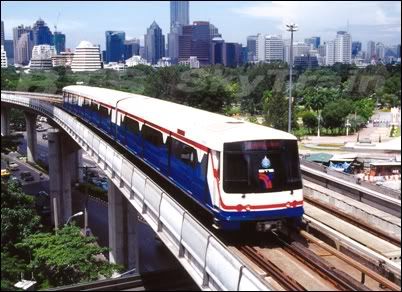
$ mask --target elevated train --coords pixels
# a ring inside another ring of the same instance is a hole
[[[116,141],[181,189],[197,203],[213,216],[214,227],[225,230],[237,230],[244,226],[252,227],[262,231],[280,227],[286,221],[300,219],[303,214],[303,201],[302,184],[297,143],[296,138],[289,133],[174,103],[140,95],[100,88],[76,85],[63,88],[63,108],[73,114],[92,124]]]

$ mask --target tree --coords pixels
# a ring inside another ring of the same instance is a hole
[[[342,99],[340,100],[331,102],[325,106],[322,112],[323,122],[324,120],[324,126],[332,130],[335,129],[343,128],[346,120],[347,115],[353,110],[351,104],[348,100]]]
[[[9,135],[1,137],[1,153],[7,154],[11,151],[15,151],[18,145],[22,144],[21,143],[20,139],[24,137],[23,136],[22,134],[16,134],[12,135]]]
[[[375,107],[375,102],[373,99],[369,98],[365,98],[357,101],[353,103],[354,111],[355,113],[360,116],[366,121],[367,121],[371,118],[374,113]]]
[[[315,130],[317,128],[318,122],[317,117],[313,112],[309,111],[309,112],[304,113],[302,117],[303,125],[311,131],[311,130]]]
[[[40,219],[36,214],[34,207],[34,201],[32,197],[24,194],[21,188],[14,183],[8,183],[8,184],[1,182],[1,242],[2,250],[8,250],[11,252],[15,251],[14,245],[19,242],[25,237],[39,230],[40,224],[39,225]]]
[[[272,93],[272,91],[266,91],[263,98],[264,102],[264,117],[267,124],[277,129],[287,131],[288,123],[288,101],[284,95],[278,92]],[[295,115],[292,116],[295,117]]]
[[[59,230],[57,234],[45,233],[32,234],[24,239],[17,247],[24,249],[30,254],[31,259],[28,267],[33,273],[36,280],[40,283],[42,283],[41,288],[46,288],[47,285],[52,286],[58,286],[76,283],[83,281],[91,281],[99,279],[101,276],[110,277],[114,271],[121,270],[121,266],[109,263],[100,259],[98,255],[109,250],[107,247],[100,247],[95,244],[96,240],[94,236],[85,237],[80,234],[80,228],[73,225],[68,225]]]

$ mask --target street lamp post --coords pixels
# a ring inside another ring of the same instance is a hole
[[[292,79],[293,59],[293,32],[298,30],[298,26],[295,24],[293,23],[285,25],[287,26],[286,30],[291,32],[291,37],[290,56],[290,63],[289,68],[290,66],[289,83],[289,99],[288,118],[288,131],[290,134],[291,130],[291,115],[292,95]]]
[[[84,166],[78,168],[84,169],[85,183],[85,196],[86,194],[84,213],[84,225],[85,235],[88,225],[88,169],[93,168],[98,168],[95,166]]]
[[[81,211],[77,213],[71,216],[70,216],[65,224],[65,226],[67,226],[72,218],[83,215],[84,213]]]

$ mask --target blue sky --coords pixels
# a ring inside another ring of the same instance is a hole
[[[378,2],[364,1],[303,2],[251,1],[236,2],[232,1],[190,1],[190,22],[198,20],[210,21],[218,28],[224,40],[230,42],[239,42],[245,45],[247,36],[259,33],[274,34],[282,34],[284,38],[288,38],[289,33],[285,31],[284,25],[292,20],[299,25],[299,30],[295,35],[295,40],[302,40],[307,37],[320,36],[322,41],[335,39],[336,30],[345,30],[349,21],[349,30],[354,41],[362,41],[364,49],[368,40],[380,41],[387,45],[399,44],[401,40],[401,2],[397,1]],[[12,39],[12,28],[20,24],[31,25],[40,17],[46,22],[53,31],[59,12],[58,30],[66,34],[66,47],[75,48],[81,40],[88,40],[105,48],[105,30],[122,30],[126,32],[126,38],[133,37],[140,38],[142,42],[146,30],[155,19],[166,36],[169,28],[170,14],[169,1],[144,2],[140,1],[89,2],[83,1],[42,1],[1,1],[1,18],[4,22],[6,39]]]

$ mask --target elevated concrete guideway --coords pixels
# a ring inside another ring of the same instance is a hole
[[[184,209],[179,205],[162,189],[134,165],[97,135],[71,115],[46,100],[46,96],[42,94],[1,91],[1,105],[13,106],[17,105],[47,116],[55,122],[70,140],[74,140],[105,172],[110,179],[109,202],[109,231],[111,252],[110,259],[121,264],[138,266],[136,251],[136,215],[133,207],[143,217],[202,290],[261,290],[270,291],[275,289],[242,260],[223,244]],[[54,183],[59,189],[54,194],[58,198],[60,207],[64,209],[62,218],[71,212],[71,195],[66,185],[71,179],[71,170],[63,180]],[[60,141],[59,146],[55,145],[53,150],[56,160],[53,167],[57,168],[71,168],[67,162],[68,153],[74,152],[66,146],[60,147]],[[60,176],[57,172],[50,172],[51,180],[53,175]],[[55,140],[65,138],[51,137]],[[52,101],[58,98],[52,95]]]

